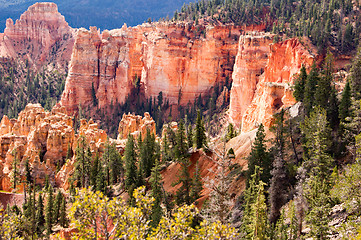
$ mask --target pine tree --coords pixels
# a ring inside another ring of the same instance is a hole
[[[265,139],[264,126],[261,124],[258,129],[254,143],[252,145],[251,152],[248,158],[247,184],[247,187],[250,179],[253,174],[254,174],[255,168],[255,166],[260,166],[263,170],[261,175],[260,180],[267,184],[268,183],[271,176],[270,174],[272,163],[270,155],[266,148],[265,141]]]
[[[48,189],[48,196],[47,203],[45,211],[45,221],[46,231],[47,235],[50,235],[52,232],[53,220],[53,188],[50,186]]]
[[[134,188],[136,184],[137,180],[137,174],[136,157],[134,140],[132,135],[129,135],[128,138],[126,145],[124,154],[125,162],[125,187],[128,191],[129,194],[131,194],[130,190]]]
[[[306,158],[303,165],[308,172],[312,175],[317,175],[319,174],[325,178],[330,175],[332,168],[332,159],[328,153],[329,148],[331,143],[330,138],[330,132],[326,115],[326,111],[322,108],[316,107],[314,111],[305,119],[303,124],[301,124],[301,129],[304,135],[306,140],[305,147],[307,151]]]
[[[42,194],[39,194],[37,202],[37,204],[36,219],[35,219],[37,227],[36,227],[38,235],[39,234],[43,233],[45,221],[44,212],[44,206],[43,201]]]
[[[296,80],[295,81],[294,92],[293,94],[296,100],[302,102],[304,101],[304,96],[305,86],[307,78],[307,74],[306,69],[304,65],[301,66],[300,72]]]
[[[89,185],[89,181],[91,173],[90,173],[91,152],[89,147],[87,143],[86,142],[85,136],[81,135],[78,141],[76,151],[75,172],[74,176],[78,183],[82,187],[86,187]]]
[[[322,77],[319,77],[318,80],[315,93],[315,106],[320,106],[321,108],[328,109],[329,98],[330,98],[332,87],[331,89],[331,85],[333,78],[333,68],[332,64],[333,60],[333,57],[331,53],[328,53],[325,59],[324,69]]]
[[[96,178],[96,190],[101,192],[105,193],[106,189],[106,178],[104,173],[104,169],[101,163],[99,161],[98,166],[98,172]]]
[[[184,157],[180,159],[178,159],[178,160],[181,170],[180,168],[180,173],[177,181],[173,183],[173,186],[180,184],[181,184],[176,193],[176,201],[178,205],[184,204],[184,203],[189,205],[193,202],[192,201],[190,194],[192,185],[192,180],[189,173],[188,168],[190,166],[190,162],[188,158]]]
[[[351,70],[350,82],[351,84],[352,95],[356,101],[361,99],[361,46],[358,50],[357,54],[354,59]]]
[[[54,213],[53,216],[53,223],[55,224],[59,222],[60,212],[61,204],[63,196],[61,192],[59,190],[56,196],[53,212]]]
[[[226,141],[228,141],[233,138],[235,137],[234,128],[232,123],[231,122],[228,126],[227,130]]]
[[[201,192],[203,189],[203,185],[201,179],[200,171],[199,167],[199,163],[197,160],[196,167],[192,181],[192,186],[190,196],[193,202],[200,198],[201,196]]]
[[[151,194],[154,199],[152,210],[151,221],[151,227],[156,228],[161,218],[163,213],[162,209],[161,204],[163,198],[162,185],[162,176],[160,173],[160,167],[158,159],[156,159],[156,161],[151,173],[150,180],[152,190],[152,194]]]
[[[188,127],[187,136],[188,148],[193,148],[193,131],[192,126],[190,123]]]
[[[16,189],[18,184],[20,180],[20,176],[19,163],[17,151],[17,149],[15,149],[12,154],[14,157],[12,164],[12,176],[11,180],[13,184],[13,189]]]
[[[26,159],[25,164],[25,174],[26,182],[28,186],[29,187],[30,187],[33,181],[29,164],[29,159]]]
[[[244,214],[243,214],[241,231],[245,239],[267,239],[268,224],[267,223],[267,207],[265,202],[264,189],[265,183],[259,180],[262,173],[262,169],[258,166],[255,166],[254,172],[251,176],[248,187],[246,189],[244,195],[245,200],[244,203]]]
[[[199,109],[197,112],[197,117],[195,131],[195,140],[196,146],[198,149],[202,148],[205,143],[206,145],[206,139],[205,130],[201,115]]]
[[[66,200],[64,196],[62,199],[60,211],[59,222],[60,225],[65,228],[66,227],[67,227],[66,206]]]
[[[99,168],[98,168],[101,163],[100,162],[99,158],[99,154],[97,153],[92,165],[91,166],[90,184],[93,188],[94,189],[96,189],[97,179],[98,174],[99,170]]]
[[[178,125],[178,129],[176,135],[176,140],[175,153],[175,157],[179,160],[181,160],[187,156],[188,147],[186,143],[186,138],[184,124],[182,120],[181,119]]]
[[[156,158],[156,154],[155,149],[156,151],[155,142],[155,138],[153,134],[151,134],[149,129],[147,129],[146,135],[140,149],[140,166],[142,166],[138,169],[141,171],[141,177],[144,179],[150,176],[151,174],[151,170],[154,166]]]
[[[319,79],[319,73],[316,65],[315,62],[312,66],[311,70],[307,77],[305,88],[304,97],[304,102],[303,100],[306,115],[308,115],[311,111],[315,103],[315,95],[316,89]]]

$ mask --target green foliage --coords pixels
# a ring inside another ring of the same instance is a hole
[[[160,167],[158,159],[156,159],[156,161],[151,173],[150,180],[149,180],[151,184],[152,190],[152,194],[151,194],[154,199],[154,202],[152,207],[151,224],[152,227],[155,228],[157,227],[160,220],[162,216],[163,212],[161,205],[163,198],[163,194],[162,190],[163,186],[162,177],[160,173]]]
[[[193,178],[192,179],[192,186],[190,196],[193,202],[200,198],[201,196],[201,191],[203,190],[203,186],[200,173],[199,163],[197,160],[196,167]]]
[[[77,146],[75,153],[75,170],[74,177],[77,182],[78,186],[85,187],[89,186],[90,182],[91,172],[91,162],[92,156],[89,145],[86,141],[86,140],[85,136],[81,135],[78,141]]]
[[[45,212],[45,224],[46,232],[48,236],[52,233],[52,228],[54,221],[53,211],[54,212],[53,188],[50,186],[48,189],[48,195],[46,207]]]
[[[248,187],[251,176],[255,173],[255,171],[256,165],[262,168],[263,170],[260,176],[260,180],[267,184],[269,181],[271,177],[270,173],[272,165],[272,161],[269,153],[267,150],[265,143],[265,137],[264,126],[261,124],[258,129],[256,136],[256,138],[252,145],[251,152],[248,158],[247,184]]]
[[[244,214],[242,220],[242,229],[241,229],[244,239],[267,239],[268,237],[267,207],[264,189],[265,183],[259,180],[263,170],[258,167],[260,166],[255,166],[254,172],[251,176],[248,187],[246,189],[244,194],[245,198],[244,209]]]
[[[234,128],[232,123],[230,123],[227,128],[226,142],[227,141],[228,141],[236,136]]]
[[[159,157],[159,147],[156,142],[155,137],[153,133],[152,134],[148,128],[146,134],[146,135],[140,147],[140,152],[139,156],[140,166],[139,168],[141,172],[141,176],[143,179],[148,178],[151,174],[152,169],[154,166],[156,161]]]
[[[332,157],[327,153],[331,145],[330,136],[330,128],[329,128],[325,110],[321,108],[316,107],[314,111],[310,113],[310,117],[306,117],[301,127],[303,133],[306,141],[304,146],[307,151],[306,159],[303,165],[309,173],[311,175],[321,175],[324,179],[331,173],[333,161]]]
[[[319,76],[319,72],[315,63],[312,66],[312,68],[308,76],[307,77],[305,88],[304,97],[303,103],[304,103],[305,112],[307,115],[311,112],[313,107],[315,104],[315,95],[318,83],[320,78]]]
[[[356,101],[361,99],[361,48],[359,48],[357,54],[354,59],[352,64],[350,80],[351,85],[352,95]]]
[[[293,94],[296,100],[302,102],[303,102],[304,99],[305,83],[306,85],[307,75],[306,69],[304,65],[301,66],[300,72],[296,80],[295,81],[294,91]]]
[[[199,149],[203,147],[203,145],[206,145],[206,138],[204,124],[201,115],[200,111],[198,109],[197,116],[195,131],[195,139],[196,147]]]
[[[137,171],[136,160],[137,162],[136,156],[134,140],[132,135],[129,135],[125,149],[124,155],[125,169],[125,188],[129,191],[127,192],[131,194],[132,191],[136,185],[137,181]]]
[[[360,184],[361,180],[361,164],[359,160],[357,162],[346,167],[344,173],[340,176],[331,192],[331,196],[337,199],[346,205],[349,212],[355,211],[361,214],[361,188]]]

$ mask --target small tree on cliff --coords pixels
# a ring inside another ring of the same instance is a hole
[[[46,230],[47,235],[50,235],[52,231],[53,219],[54,221],[53,214],[53,188],[50,186],[48,189],[48,196],[46,208],[45,212],[46,212],[45,218],[45,222]]]
[[[294,92],[293,94],[296,100],[302,102],[304,101],[304,96],[305,86],[307,78],[307,74],[306,69],[304,65],[301,66],[300,72],[296,80],[295,81]]]
[[[12,176],[11,180],[13,184],[13,189],[16,189],[17,185],[20,180],[20,176],[19,163],[17,151],[17,149],[14,149],[12,153],[12,154],[14,157],[12,165]]]
[[[199,109],[197,112],[197,116],[195,132],[195,140],[197,148],[199,149],[203,147],[203,144],[206,144],[206,139],[205,130],[201,115]]]

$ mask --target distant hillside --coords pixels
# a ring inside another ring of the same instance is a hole
[[[67,22],[73,27],[83,27],[96,26],[102,29],[110,29],[119,28],[125,23],[128,25],[137,25],[144,22],[149,18],[156,20],[163,17],[165,18],[167,15],[172,16],[175,10],[180,8],[185,3],[192,2],[189,0],[166,0],[168,1],[154,0],[149,1],[145,0],[137,0],[131,1],[121,0],[117,1],[111,0],[82,0],[78,1],[64,0],[53,0],[58,6],[60,13],[65,16]],[[30,6],[36,2],[40,2],[33,0],[0,0],[0,31],[2,32],[5,27],[6,18],[18,19],[23,12]]]

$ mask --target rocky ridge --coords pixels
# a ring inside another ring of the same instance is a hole
[[[29,7],[29,9],[21,15],[20,19],[15,22],[11,19],[7,19],[4,33],[0,33],[0,57],[10,59],[15,59],[19,58],[27,62],[36,69],[38,69],[44,65],[50,64],[54,66],[58,69],[66,69],[67,65],[70,60],[72,50],[74,42],[74,36],[75,30],[71,28],[65,20],[65,18],[58,11],[57,5],[53,3],[37,3]]]

